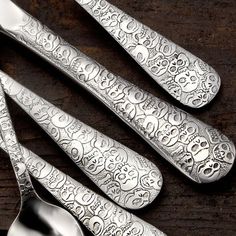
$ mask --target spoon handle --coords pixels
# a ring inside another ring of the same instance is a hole
[[[218,92],[220,87],[220,78],[214,69],[192,54],[164,37],[138,21],[111,4],[104,0],[75,0],[122,46],[143,69],[162,87],[171,95],[180,102],[185,105],[195,108],[201,107],[209,103],[215,96]]]
[[[92,191],[43,160],[38,156],[24,147],[20,145],[26,165],[31,175],[37,180],[67,209],[95,235],[99,236],[122,235],[157,236],[164,236],[165,234],[155,227],[128,212]],[[6,151],[5,145],[0,136],[0,148]],[[130,197],[132,198],[132,193]]]
[[[0,77],[6,93],[35,120],[82,170],[86,175],[112,199],[120,205],[127,208],[134,209],[139,209],[144,207],[152,202],[160,192],[163,182],[162,176],[159,170],[154,164],[130,149],[95,130],[69,115],[27,89],[2,72],[0,72]],[[133,201],[129,200],[132,194]]]
[[[8,154],[9,154],[10,158],[16,177],[20,192],[23,201],[29,197],[34,193],[34,189],[28,172],[21,151],[10,116],[7,106],[3,89],[1,83],[0,84],[0,136],[5,144],[6,149],[5,149]]]
[[[179,170],[192,180],[199,183],[206,183],[213,182],[221,178],[227,174],[231,168],[235,158],[235,148],[232,142],[224,135],[212,127],[207,125],[185,112],[167,103],[144,91],[118,76],[114,75],[96,62],[89,58],[44,26],[38,21],[18,7],[15,10],[16,23],[10,27],[4,29],[6,33],[19,41],[60,69],[93,94],[133,129],[161,155]]]

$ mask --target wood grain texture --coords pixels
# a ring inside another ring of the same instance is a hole
[[[90,56],[94,58],[109,69],[157,96],[182,108],[209,124],[221,130],[236,143],[236,55],[236,0],[168,0],[109,0],[114,4],[152,28],[156,30],[201,58],[214,67],[222,77],[222,87],[219,94],[210,105],[199,110],[186,109],[176,102],[157,85],[97,23],[80,7],[72,0],[61,1],[57,0],[40,1],[36,0],[16,0],[18,4],[40,20],[68,41]],[[81,88],[72,83],[68,78],[38,57],[11,39],[0,35],[0,68],[25,86],[77,118],[100,131],[140,153],[156,164],[162,172],[164,177],[164,187],[161,194],[151,206],[135,213],[139,217],[158,227],[166,233],[173,236],[186,235],[192,236],[197,235],[219,235],[229,236],[236,235],[236,166],[226,178],[215,184],[199,186],[191,182],[183,176],[162,158],[147,144],[127,126],[123,123],[103,105]],[[74,178],[97,192],[101,193],[50,139],[20,108],[8,99],[9,107],[20,142],[46,160]],[[19,195],[14,175],[8,157],[1,151],[0,156],[0,235],[6,235],[7,230],[17,214],[19,207]],[[56,202],[42,187],[35,183],[36,188],[42,197],[49,201]],[[90,235],[85,229],[85,235]]]

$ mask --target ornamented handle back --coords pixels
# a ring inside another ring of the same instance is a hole
[[[21,107],[41,126],[87,176],[113,200],[123,207],[133,209],[139,209],[144,207],[151,203],[156,198],[160,191],[163,183],[162,175],[159,170],[154,164],[130,149],[95,130],[54,106],[45,100],[24,87],[5,74],[0,71],[0,76],[5,92]]]
[[[137,217],[97,194],[54,167],[29,150],[22,146],[21,148],[24,158],[24,160],[31,175],[43,185],[54,197],[91,231],[94,235],[99,236],[122,235],[128,235],[132,236],[136,235],[143,236],[165,236],[165,234],[155,227]],[[5,145],[0,136],[0,148],[6,151]]]
[[[15,133],[9,113],[5,99],[5,97],[1,83],[0,84],[0,135],[1,145],[4,145],[6,151],[10,157],[11,162],[16,176],[17,182],[18,183],[22,201],[31,196],[34,195],[34,189],[24,161],[24,159]]]
[[[219,131],[207,125],[185,112],[165,102],[142,90],[120,77],[113,74],[108,71],[104,67],[77,50],[31,16],[17,7],[18,11],[17,20],[14,26],[3,28],[6,33],[19,41],[60,69],[94,95],[99,99],[150,144],[157,152],[188,177],[194,181],[200,183],[206,183],[213,182],[221,178],[227,174],[233,165],[235,158],[235,148],[233,143]]]
[[[133,58],[153,79],[171,95],[176,99],[185,105],[195,108],[201,107],[209,103],[215,96],[218,92],[220,87],[220,78],[214,69],[192,54],[141,23],[111,4],[104,0],[76,0],[97,22],[101,24],[104,28]]]

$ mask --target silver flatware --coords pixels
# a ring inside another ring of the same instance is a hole
[[[165,234],[155,227],[137,217],[95,193],[59,170],[52,166],[32,152],[22,146],[20,146],[27,167],[31,175],[37,180],[66,208],[96,236],[109,236],[113,235],[122,236],[165,236]],[[0,148],[6,151],[5,144],[0,137]],[[33,234],[27,235],[25,234],[21,236],[34,236]],[[129,198],[132,202],[132,193]],[[20,236],[22,235],[16,234],[14,236]]]
[[[156,198],[160,191],[163,183],[162,175],[157,167],[153,163],[121,144],[102,134],[66,113],[56,107],[34,93],[24,87],[2,72],[0,70],[0,77],[5,90],[12,98],[19,105],[38,123],[87,176],[106,194],[113,200],[123,207],[133,209],[139,209],[148,205]]]
[[[113,5],[104,0],[75,0],[122,46],[143,69],[162,87],[171,95],[176,99],[183,104],[193,108],[199,108],[209,103],[219,91],[221,81],[219,76],[215,70],[200,59],[148,27],[127,14]]]
[[[1,142],[9,156],[15,173],[21,196],[21,206],[19,214],[12,224],[8,232],[7,236],[43,236],[47,235],[54,236],[82,236],[84,235],[78,223],[73,216],[63,209],[43,201],[37,194],[34,189],[24,161],[10,117],[5,100],[4,93],[2,88],[0,85],[0,129],[2,137]]]
[[[32,50],[65,73],[101,101],[134,130],[146,141],[161,155],[174,166],[189,178],[198,183],[206,183],[213,182],[220,179],[230,171],[235,159],[235,148],[233,143],[219,131],[207,125],[185,112],[167,103],[144,91],[118,76],[114,75],[102,66],[66,42],[37,20],[21,9],[9,0],[0,2],[0,23],[2,31],[23,44]]]

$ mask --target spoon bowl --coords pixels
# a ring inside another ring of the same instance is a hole
[[[22,152],[20,148],[7,106],[2,86],[0,84],[0,136],[2,136],[2,140],[5,144],[7,153],[8,153],[15,173],[21,197],[21,207],[20,212],[15,220],[9,229],[8,236],[83,236],[83,234],[78,223],[75,218],[62,208],[49,204],[39,198],[33,186],[26,166],[24,160]]]
[[[54,205],[48,203],[44,201],[36,195],[24,201],[24,202],[21,208],[20,212],[15,220],[12,224],[8,232],[7,236],[68,236],[82,236],[84,235],[77,222],[75,218],[69,213],[65,210],[61,208]]]

